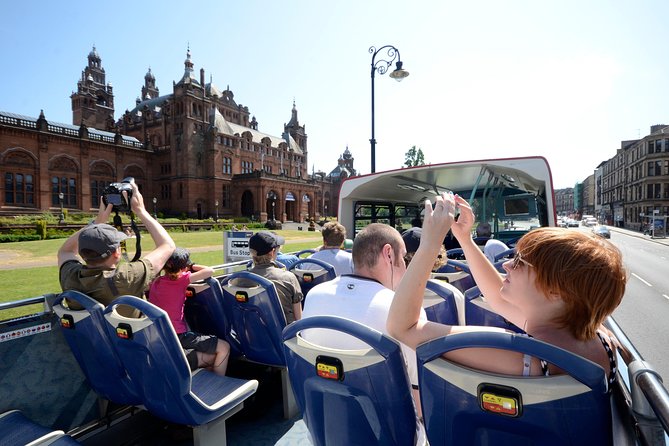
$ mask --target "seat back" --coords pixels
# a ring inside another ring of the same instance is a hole
[[[429,444],[494,444],[498,446],[587,444],[592,445],[610,445],[612,441],[610,403],[606,388],[606,374],[600,366],[570,352],[529,337],[506,333],[473,332],[446,336],[420,345],[417,349],[421,402]],[[452,350],[471,347],[480,348],[496,348],[520,352],[548,361],[563,370],[565,375],[518,377],[481,371],[459,365],[443,358],[443,354]]]
[[[489,304],[485,301],[477,285],[469,289],[464,293],[465,299],[465,325],[472,325],[498,327],[506,329],[518,333],[525,333],[523,330],[492,310]]]
[[[189,395],[191,385],[191,373],[185,355],[167,313],[151,303],[133,296],[122,296],[116,299],[104,311],[105,329],[122,363],[140,391],[144,404],[151,413],[169,421],[180,422],[188,425],[188,423],[199,424],[183,400]],[[127,305],[142,312],[142,318],[129,318],[120,315],[115,309],[119,304]],[[187,424],[183,420],[190,420]]]
[[[450,284],[441,280],[431,279],[427,281],[423,301],[423,306],[428,320],[448,325],[464,325],[465,321],[464,310],[464,296],[457,288]]]
[[[288,270],[292,272],[297,278],[300,285],[303,296],[306,298],[309,291],[315,286],[319,284],[336,278],[336,272],[334,266],[326,262],[316,259],[307,258],[300,260],[289,267]]]
[[[184,311],[188,326],[194,331],[205,334],[215,335],[220,339],[227,339],[228,336],[229,326],[224,309],[223,294],[219,281],[214,278],[208,278],[206,281],[207,286],[197,290],[193,289],[193,295],[186,300]]]
[[[316,316],[300,320],[284,328],[283,337],[288,370],[293,390],[314,444],[414,445],[416,429],[415,414],[408,378],[399,344],[376,330],[347,319],[331,316]],[[326,328],[351,335],[369,345],[369,349],[355,350],[340,350],[322,347],[305,341],[299,331],[310,328]]]
[[[463,261],[455,260],[448,258],[446,264],[437,270],[436,278],[438,278],[440,274],[444,274],[449,278],[449,282],[459,290],[464,293],[468,289],[474,286],[475,282],[472,275],[469,267],[467,263]]]
[[[225,311],[230,327],[228,339],[233,349],[242,353],[248,360],[274,366],[285,366],[281,337],[281,333],[286,324],[285,316],[276,290],[272,282],[256,274],[246,271],[240,271],[232,274],[223,279],[221,283]]]
[[[125,368],[116,353],[106,331],[103,315],[104,306],[85,294],[73,290],[69,290],[60,294],[54,301],[53,309],[59,319],[63,334],[92,389],[100,396],[116,403],[134,405],[141,404],[141,398],[136,387],[127,374]],[[67,302],[72,302],[83,309],[73,310],[67,306]]]
[[[318,251],[315,249],[305,249],[295,253],[295,257],[296,256],[299,258],[303,258],[302,256],[306,256],[304,258],[306,258],[310,255]]]
[[[208,370],[198,369],[192,375],[185,355],[168,315],[165,311],[149,302],[132,296],[121,296],[113,301],[104,311],[105,326],[121,361],[141,392],[144,406],[154,415],[175,423],[203,427],[194,429],[195,444],[225,444],[225,418],[240,409],[244,400],[257,390],[257,381],[249,381],[218,375]],[[141,312],[141,318],[130,318],[120,315],[117,311],[118,305],[127,305]]]

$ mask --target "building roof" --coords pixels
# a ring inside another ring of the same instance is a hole
[[[172,98],[173,94],[168,94],[154,98],[142,100],[130,111],[131,114],[136,115],[140,115],[145,106],[150,110],[160,113],[163,105],[166,101]]]
[[[210,113],[210,126],[217,128],[219,133],[231,135],[241,135],[247,132],[252,135],[252,142],[257,143],[261,143],[264,138],[269,138],[273,147],[277,147],[281,143],[286,143],[290,149],[297,153],[302,154],[302,150],[290,134],[286,133],[281,137],[270,135],[248,127],[227,121],[217,109],[213,109]]]
[[[7,112],[0,111],[0,123],[12,123],[11,120],[23,121],[23,125],[29,122],[35,123],[35,129],[37,125],[38,118]],[[65,134],[78,134],[80,126],[56,122],[47,120],[47,124],[51,127],[59,128],[65,130]],[[96,135],[100,137],[99,139],[106,141],[113,141],[116,135],[114,133],[97,129],[91,127],[87,129],[89,134]],[[133,145],[142,144],[137,138],[126,135],[121,135],[123,142]],[[18,121],[16,124],[20,124]]]

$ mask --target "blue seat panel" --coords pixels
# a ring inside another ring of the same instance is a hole
[[[257,381],[247,381],[219,375],[204,369],[199,370],[192,376],[184,353],[167,313],[151,303],[132,296],[121,296],[112,302],[104,311],[106,327],[118,354],[128,373],[141,391],[144,405],[152,414],[175,423],[197,426],[207,424],[239,406],[246,398],[255,392]],[[117,305],[127,305],[140,311],[143,317],[137,319],[123,317],[116,312]]]
[[[128,375],[107,334],[103,316],[104,306],[85,294],[70,290],[60,294],[53,303],[53,309],[60,320],[63,334],[92,389],[100,396],[116,403],[121,404],[137,405],[141,404],[141,398],[136,387]],[[67,307],[65,300],[79,305],[83,309],[79,310],[73,310]]]
[[[350,320],[331,316],[319,316],[302,319],[285,328],[283,335],[288,369],[294,393],[314,445],[336,444],[341,445],[355,444],[364,445],[414,445],[416,433],[416,419],[409,382],[399,344],[375,330]],[[299,332],[311,328],[326,328],[351,335],[370,345],[368,350],[341,350],[320,347],[303,340]]]
[[[428,440],[432,444],[489,444],[514,446],[529,444],[554,445],[577,444],[600,445],[611,444],[611,417],[609,396],[606,392],[606,378],[604,370],[600,366],[567,351],[535,339],[508,333],[486,333],[478,332],[452,335],[430,341],[417,348],[421,400]],[[498,348],[525,353],[552,363],[566,373],[561,375],[527,377],[502,375],[461,366],[441,357],[449,351],[469,347],[480,348]]]

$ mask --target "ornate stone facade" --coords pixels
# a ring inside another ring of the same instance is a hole
[[[261,220],[303,221],[308,217],[335,216],[340,182],[355,172],[348,147],[340,159],[339,166],[329,175],[308,173],[308,148],[305,127],[299,123],[297,109],[294,102],[290,119],[279,136],[263,133],[247,107],[237,103],[229,87],[222,91],[210,82],[206,84],[204,68],[195,78],[191,52],[187,52],[183,75],[169,94],[160,96],[154,75],[149,68],[134,108],[125,112],[118,120],[114,121],[114,96],[97,50],[93,48],[72,99],[73,125],[49,122],[41,112],[39,119],[0,112],[0,158],[4,179],[0,211],[4,213],[35,212],[58,209],[61,204],[68,209],[90,211],[98,208],[100,192],[109,183],[130,176],[136,177],[148,208],[155,199],[155,210],[166,215],[186,215],[197,218],[243,216]]]

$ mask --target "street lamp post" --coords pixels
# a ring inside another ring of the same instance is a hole
[[[275,209],[276,199],[275,199],[271,202],[272,210],[272,216],[271,220],[274,221],[275,219]]]
[[[153,215],[154,219],[157,219],[157,198],[155,197],[154,196],[152,200],[153,204],[154,211]]]
[[[219,202],[217,199],[215,202],[215,207],[216,211],[215,216],[215,222],[218,222],[218,210]]]
[[[410,74],[402,68],[403,64],[401,61],[399,50],[395,47],[391,45],[386,45],[376,49],[373,45],[369,49],[369,53],[372,54],[371,69],[371,137],[370,141],[371,149],[371,172],[375,173],[375,147],[376,143],[375,136],[375,99],[374,86],[375,74],[377,71],[381,75],[385,74],[396,58],[396,68],[388,75],[399,82]],[[376,55],[383,50],[386,50],[386,54],[381,56],[389,58],[376,60]]]
[[[63,224],[64,218],[64,213],[63,204],[64,196],[63,192],[61,192],[58,194],[60,205],[60,210],[59,221],[59,225]]]

